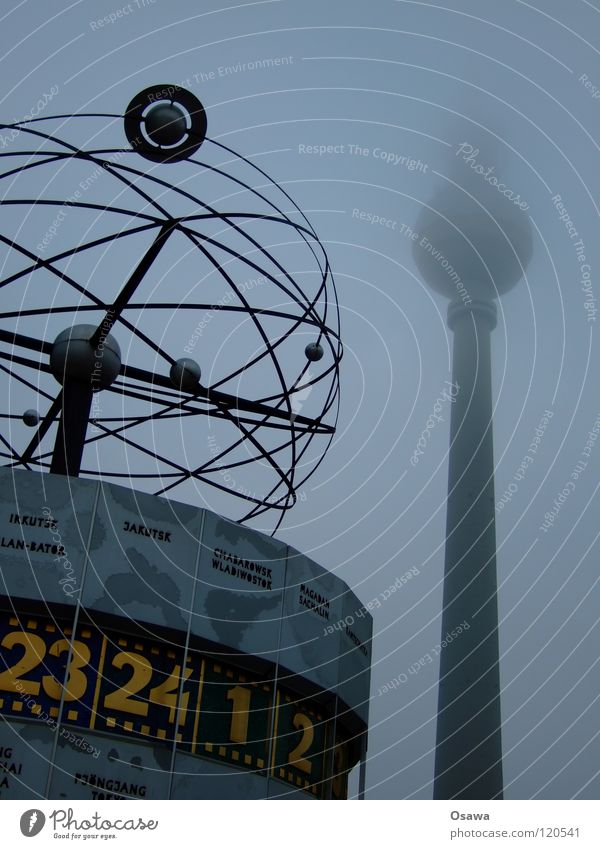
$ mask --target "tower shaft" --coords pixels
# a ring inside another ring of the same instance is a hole
[[[474,301],[468,306],[452,302],[448,312],[448,324],[454,332],[453,363],[454,401],[451,412],[451,423],[442,630],[442,641],[454,631],[455,635],[441,651],[434,792],[434,799],[501,799],[503,792],[497,594],[490,335],[496,323],[496,305],[486,301]]]

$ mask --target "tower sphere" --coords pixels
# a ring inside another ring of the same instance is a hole
[[[416,225],[419,236],[413,243],[413,257],[424,279],[432,289],[452,300],[465,299],[465,291],[470,299],[486,301],[502,295],[511,289],[523,275],[532,254],[532,235],[530,223],[526,213],[512,204],[493,203],[475,211],[473,205],[469,208],[459,202],[452,206],[450,192],[443,191],[432,199],[428,207],[423,208]]]

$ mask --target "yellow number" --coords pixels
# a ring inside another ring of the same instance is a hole
[[[173,723],[175,720],[175,712],[177,705],[179,687],[181,682],[180,673],[181,665],[176,665],[170,675],[160,684],[151,689],[149,697],[149,701],[156,703],[156,704],[169,707],[169,722]],[[184,723],[189,701],[189,692],[182,692],[182,700],[179,710],[179,725]],[[192,668],[186,668],[184,680],[188,680],[192,672]]]
[[[104,700],[104,707],[133,714],[146,717],[148,714],[148,702],[131,698],[138,694],[151,681],[153,670],[148,660],[140,654],[127,652],[120,652],[113,658],[112,665],[121,670],[125,665],[132,667],[132,675],[128,683],[112,693],[107,694]]]
[[[38,635],[18,631],[7,633],[0,644],[7,649],[12,649],[16,645],[22,645],[25,650],[23,657],[15,665],[0,673],[0,690],[12,692],[16,691],[32,695],[38,695],[40,690],[39,682],[24,679],[20,677],[31,671],[42,662],[46,652],[46,646],[44,640]]]
[[[73,652],[68,669],[68,676],[65,685],[65,701],[72,701],[82,699],[87,689],[87,677],[82,670],[90,661],[91,653],[88,645],[76,640],[73,643]],[[42,678],[42,683],[45,691],[49,697],[58,701],[61,697],[62,685],[52,675],[47,675]],[[52,656],[57,657],[64,653],[68,653],[70,644],[67,639],[60,639],[50,646],[49,652]]]
[[[242,744],[247,743],[247,738],[251,690],[238,685],[228,690],[226,695],[227,699],[233,702],[230,732],[230,740]]]
[[[345,744],[338,744],[334,751],[334,757],[332,783],[332,795],[337,799],[345,798],[346,794],[347,762],[347,752]]]
[[[311,774],[312,764],[308,759],[302,757],[312,744],[314,737],[314,727],[312,722],[309,717],[301,713],[296,713],[293,720],[293,724],[296,729],[302,729],[303,733],[299,743],[289,754],[289,763],[307,774]]]

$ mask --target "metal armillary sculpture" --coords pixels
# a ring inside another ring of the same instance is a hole
[[[254,520],[269,510],[278,511],[276,528],[296,499],[296,493],[320,463],[335,431],[339,399],[338,371],[342,352],[335,289],[325,251],[309,222],[287,193],[258,166],[206,135],[206,112],[194,95],[172,84],[148,88],[133,99],[124,115],[86,114],[45,117],[0,127],[12,139],[0,153],[0,285],[3,307],[0,322],[0,367],[6,404],[0,452],[6,466],[73,475],[97,476],[114,481],[144,481],[155,494],[206,495],[206,483],[247,503],[240,521]]]

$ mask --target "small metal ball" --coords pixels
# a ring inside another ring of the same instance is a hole
[[[305,351],[306,356],[309,361],[314,362],[321,360],[324,354],[323,347],[318,343],[311,343],[306,346]]]
[[[175,145],[181,142],[187,134],[187,129],[185,113],[175,104],[160,103],[151,108],[145,118],[145,129],[152,141],[160,146],[166,146]]]
[[[176,389],[189,392],[194,392],[198,387],[201,375],[201,369],[199,365],[195,360],[188,358],[183,358],[178,360],[171,366],[170,373],[170,379]]]
[[[40,421],[40,416],[38,411],[34,409],[27,409],[23,414],[22,418],[25,425],[29,427],[35,427]]]

